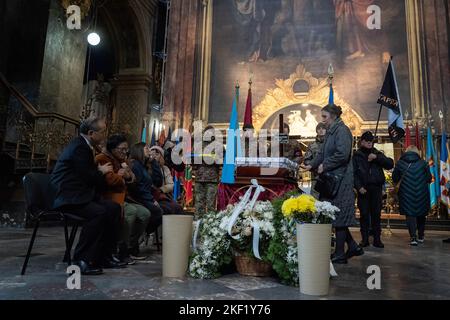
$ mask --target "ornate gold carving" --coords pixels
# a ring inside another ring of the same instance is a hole
[[[328,78],[314,78],[311,73],[306,71],[304,65],[298,65],[296,72],[290,75],[289,79],[284,80],[280,79],[276,79],[275,83],[277,87],[269,90],[261,102],[253,110],[253,121],[256,130],[260,130],[268,119],[276,112],[292,105],[301,104],[311,104],[321,106],[328,104],[329,92],[329,85]],[[335,89],[334,98],[336,104],[342,107],[343,111],[342,119],[352,131],[354,135],[360,135],[362,131],[361,126],[363,121],[359,115],[355,112],[347,102],[340,98]],[[293,89],[295,83],[300,80],[305,80],[310,86],[309,92],[305,95],[296,95]]]
[[[71,5],[76,5],[80,7],[81,11],[82,18],[86,17],[89,13],[92,4],[92,0],[61,0],[62,5],[67,11],[67,8]]]

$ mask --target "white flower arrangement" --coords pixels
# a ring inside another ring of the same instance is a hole
[[[231,262],[234,253],[240,251],[244,251],[249,254],[252,250],[252,245],[253,227],[255,223],[259,228],[259,244],[262,251],[261,259],[265,259],[265,251],[269,244],[269,242],[275,233],[275,229],[273,223],[274,214],[272,204],[268,201],[257,201],[252,209],[247,205],[236,221],[232,229],[233,236],[239,236],[239,239],[234,239],[228,235],[228,227],[236,205],[228,205],[226,209],[218,213],[211,212],[206,215],[202,221],[200,228],[200,239],[198,248],[191,256],[189,271],[191,277],[205,279],[215,278],[221,275],[220,269],[226,264]]]
[[[334,206],[329,202],[325,201],[316,201],[315,203],[316,213],[317,213],[312,223],[316,223],[320,216],[324,216],[328,218],[333,221],[336,219],[336,215],[340,210],[338,207]]]
[[[220,228],[221,218],[224,216],[220,213],[210,212],[205,215],[200,226],[200,240],[198,246],[191,256],[189,267],[189,273],[193,278],[208,279],[215,278],[221,275],[221,267],[231,262],[232,256],[230,252],[231,241],[226,235],[226,231]]]

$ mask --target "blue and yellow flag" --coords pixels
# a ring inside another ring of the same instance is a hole
[[[147,143],[147,123],[145,119],[142,121],[144,122],[142,130],[141,142],[146,143]]]
[[[235,163],[236,157],[240,157],[242,153],[241,146],[238,118],[237,102],[239,98],[239,87],[236,87],[236,94],[233,101],[232,112],[231,111],[230,123],[227,135],[226,152],[222,172],[221,182],[224,184],[235,184],[235,177],[234,173],[235,169]]]
[[[430,207],[432,208],[438,204],[438,198],[440,195],[440,189],[439,178],[437,170],[436,162],[437,158],[433,142],[432,132],[430,127],[428,127],[427,136],[427,148],[426,155],[427,161],[429,165],[430,172],[432,176],[432,181],[429,186],[430,190]]]
[[[334,103],[334,92],[333,88],[332,83],[330,83],[330,87],[329,100],[328,104],[331,105],[335,104]]]

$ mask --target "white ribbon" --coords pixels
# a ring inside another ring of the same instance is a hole
[[[238,217],[244,210],[250,198],[253,187],[254,189],[254,185],[253,184],[247,191],[242,199],[239,203],[234,209],[227,228],[228,232],[228,233],[233,239],[237,240],[241,239],[239,235],[233,236],[232,231],[232,229]]]
[[[265,192],[265,188],[263,186],[259,185],[256,179],[252,179],[251,182],[253,187],[256,188],[255,193],[252,200],[251,201],[248,209],[251,211],[256,203],[257,199],[258,199],[261,192]]]
[[[193,251],[196,252],[197,250],[197,241],[199,229],[202,219],[200,219],[195,222],[195,228],[193,236],[192,243]]]
[[[253,253],[256,258],[260,260],[262,260],[259,253],[259,242],[260,230],[259,225],[257,222],[253,221],[252,223],[253,231]]]
[[[228,233],[233,239],[238,240],[240,239],[240,235],[232,236],[232,229],[237,219],[242,212],[247,208],[251,211],[254,207],[261,193],[265,191],[265,188],[259,185],[256,179],[251,179],[251,185],[240,202],[235,208],[229,222],[227,230],[228,230]],[[260,231],[259,224],[253,220],[252,224],[253,232],[253,254],[257,259],[262,260],[259,253],[259,243]],[[251,194],[253,189],[256,189],[252,199],[250,201]]]
[[[330,262],[330,276],[333,277],[337,277],[338,275],[336,272],[334,267],[331,261]]]

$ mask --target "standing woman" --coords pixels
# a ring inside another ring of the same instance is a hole
[[[353,168],[351,158],[352,154],[353,138],[351,131],[344,123],[341,118],[342,112],[342,108],[333,104],[324,107],[321,112],[322,122],[326,125],[327,131],[323,146],[315,158],[306,166],[301,167],[306,170],[314,170],[319,176],[324,173],[330,173],[339,179],[336,184],[337,192],[334,198],[330,199],[320,195],[320,201],[328,201],[340,209],[333,224],[336,231],[336,249],[331,262],[341,264],[346,264],[348,259],[354,256],[359,256],[365,253],[363,250],[354,240],[348,228],[356,224],[355,213],[355,195],[353,189]],[[345,253],[345,243],[347,243],[348,251]]]
[[[395,167],[392,177],[394,183],[400,183],[398,194],[399,202],[399,208],[400,214],[405,215],[409,232],[411,238],[410,245],[415,246],[424,242],[424,237],[426,218],[430,209],[430,198],[429,185],[432,181],[432,177],[427,162],[421,159],[419,151],[416,146],[410,146],[402,156]]]

